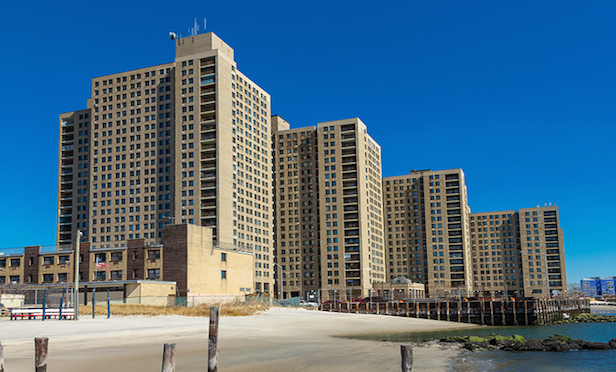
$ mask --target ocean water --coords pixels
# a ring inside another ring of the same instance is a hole
[[[513,352],[499,351],[469,352],[464,354],[462,360],[456,362],[451,369],[456,372],[472,372],[495,371],[511,372],[530,371],[554,372],[559,371],[574,371],[599,372],[616,371],[616,350],[580,350],[559,353],[551,352]],[[427,339],[437,339],[447,336],[486,336],[493,333],[509,336],[515,334],[521,335],[528,339],[543,339],[555,334],[561,334],[576,339],[582,339],[588,341],[607,342],[616,336],[616,323],[582,323],[545,326],[493,327],[489,326],[472,329],[430,332],[391,333],[374,335],[357,336],[353,338],[358,338],[397,342],[420,342]],[[616,315],[616,312],[593,312],[608,315]]]

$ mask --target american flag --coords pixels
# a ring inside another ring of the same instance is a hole
[[[99,269],[104,269],[104,270],[108,269],[108,266],[101,262],[100,258],[98,256],[96,259],[96,268]]]

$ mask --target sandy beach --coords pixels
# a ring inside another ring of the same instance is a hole
[[[220,351],[219,370],[226,372],[255,371],[400,371],[400,357],[399,344],[393,343],[347,339],[332,336],[368,333],[420,331],[475,327],[477,326],[452,322],[373,315],[331,313],[302,309],[272,308],[266,312],[248,317],[222,317],[220,321]],[[11,321],[5,318],[0,320],[0,340],[4,347],[6,371],[32,371],[34,362],[34,337],[49,337],[49,350],[48,369],[52,371],[130,371],[161,370],[163,343],[177,343],[176,371],[206,371],[209,318],[175,316],[145,317],[132,317],[98,318],[82,317],[79,321],[37,320],[23,320]],[[450,348],[435,345],[414,348],[415,371],[447,371],[451,360],[459,354]]]

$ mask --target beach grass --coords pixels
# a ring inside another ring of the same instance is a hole
[[[251,316],[269,309],[270,305],[262,303],[252,304],[235,303],[203,305],[192,307],[183,307],[175,306],[171,307],[133,304],[111,304],[111,316],[154,316],[175,315],[199,317],[208,317],[210,313],[210,306],[220,306],[221,310],[221,316]],[[92,315],[92,306],[81,305],[79,308],[79,315]],[[97,315],[107,315],[107,306],[96,306],[95,311]]]

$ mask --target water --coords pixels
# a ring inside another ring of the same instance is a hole
[[[463,356],[464,361],[460,361],[452,367],[454,372],[467,372],[500,371],[508,372],[529,371],[553,372],[560,371],[578,371],[595,372],[616,371],[616,350],[579,350],[561,353],[545,352],[519,352],[491,351],[467,353]],[[509,336],[516,334],[521,335],[528,339],[544,339],[555,334],[561,334],[572,338],[590,341],[607,342],[616,336],[616,323],[581,323],[546,326],[494,327],[483,327],[472,329],[430,332],[393,333],[373,335],[353,336],[357,338],[397,342],[420,342],[426,339],[437,339],[447,336],[486,336],[493,333]],[[616,315],[616,310],[608,312],[592,312],[604,315]]]

